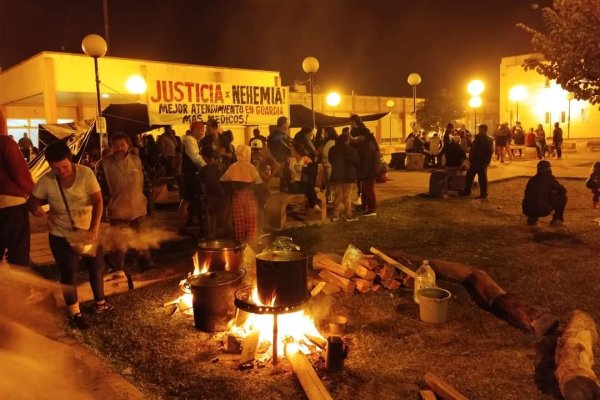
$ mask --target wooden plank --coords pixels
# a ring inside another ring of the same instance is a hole
[[[447,382],[433,373],[429,372],[425,374],[424,379],[427,384],[432,390],[436,394],[445,400],[468,400],[468,399]]]
[[[370,252],[378,256],[384,260],[384,261],[410,276],[414,279],[416,277],[416,273],[409,268],[401,264],[395,260],[391,258],[379,250],[373,247],[371,247]]]
[[[430,390],[421,390],[419,393],[422,400],[437,400],[436,396],[434,392]]]
[[[309,400],[333,400],[333,398],[322,383],[308,359],[303,353],[297,350],[293,344],[291,345],[286,345],[284,350],[286,358],[291,364],[295,374],[299,381],[306,395]]]

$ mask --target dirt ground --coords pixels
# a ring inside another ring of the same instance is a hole
[[[312,254],[318,251],[343,251],[350,242],[365,250],[374,245],[384,251],[396,249],[427,258],[438,258],[470,264],[486,270],[505,290],[531,302],[548,307],[565,321],[570,310],[578,308],[588,312],[600,322],[598,289],[600,237],[600,211],[591,209],[591,196],[581,180],[564,181],[570,195],[563,228],[549,228],[547,217],[536,227],[528,227],[519,207],[526,180],[516,179],[491,185],[489,199],[484,201],[471,198],[434,199],[419,197],[389,201],[381,204],[377,216],[350,223],[343,222],[287,231],[304,250]],[[438,280],[438,285],[453,292],[448,322],[438,327],[419,322],[418,309],[409,290],[319,297],[330,308],[329,315],[346,315],[349,319],[348,333],[344,338],[350,349],[344,372],[326,375],[322,358],[314,357],[313,362],[325,385],[335,399],[417,399],[419,390],[425,387],[422,377],[428,371],[436,373],[457,387],[463,394],[472,399],[560,399],[552,374],[553,338],[538,340],[477,307],[461,286]],[[108,361],[117,372],[131,367],[130,379],[150,398],[175,399],[304,399],[302,389],[285,361],[278,370],[267,364],[241,372],[231,362],[215,360],[221,353],[220,338],[196,331],[191,319],[179,316],[172,317],[162,304],[178,296],[177,280],[170,281],[111,298],[116,308],[110,315],[90,316],[94,328],[83,332],[82,341]],[[160,274],[166,269],[184,272],[189,270],[191,248],[161,253],[157,261],[164,267],[151,273]]]

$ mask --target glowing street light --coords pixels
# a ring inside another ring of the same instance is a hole
[[[474,112],[474,132],[477,133],[477,116],[476,112],[477,108],[481,107],[482,103],[482,99],[478,96],[474,96],[472,97],[471,97],[468,103],[469,107],[473,108]]]
[[[407,78],[407,82],[412,86],[413,90],[413,115],[415,126],[417,122],[416,103],[416,88],[421,82],[421,76],[417,73],[411,73]]]
[[[341,97],[339,93],[335,92],[331,92],[327,94],[326,98],[326,102],[329,106],[333,107],[337,107],[339,105],[341,101]]]
[[[100,136],[100,145],[102,149],[109,144],[104,139],[104,135],[106,132],[106,124],[104,120],[101,116],[100,83],[98,68],[98,58],[103,57],[107,51],[107,44],[102,36],[95,34],[88,34],[82,41],[82,49],[85,54],[93,58],[94,62],[95,77],[97,105],[96,131]]]
[[[127,79],[126,84],[126,89],[131,93],[138,95],[145,93],[147,89],[147,85],[145,80],[142,76],[138,75],[132,75]]]
[[[390,120],[389,126],[390,146],[392,145],[392,109],[395,105],[395,101],[392,99],[388,99],[386,102],[386,106],[388,107],[389,111],[389,122]]]
[[[314,73],[318,72],[319,66],[319,61],[315,57],[309,56],[304,59],[302,63],[302,67],[305,73],[309,74],[310,89],[311,101],[311,108],[313,120],[313,129],[316,129],[316,124],[314,106],[313,78]]]
[[[523,85],[516,85],[509,90],[509,99],[514,102],[516,103],[516,121],[518,122],[520,121],[519,116],[519,102],[523,100],[527,97],[528,93],[528,92],[527,88]]]
[[[483,81],[476,79],[477,80],[473,80],[468,84],[467,89],[468,93],[472,96],[480,96],[483,92],[485,88]]]

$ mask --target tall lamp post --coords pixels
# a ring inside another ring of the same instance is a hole
[[[568,126],[567,129],[568,133],[567,137],[569,140],[570,136],[570,132],[571,112],[571,102],[574,98],[574,94],[570,92],[567,94],[568,104],[568,113],[567,122]]]
[[[388,99],[386,102],[386,106],[388,107],[389,111],[389,121],[390,119],[389,126],[389,130],[390,146],[392,146],[392,109],[395,105],[395,101],[392,99]]]
[[[407,79],[407,82],[412,86],[413,92],[413,120],[416,126],[417,121],[416,102],[416,88],[421,82],[421,76],[417,73],[410,73]]]
[[[476,110],[482,105],[482,100],[481,98],[477,96],[472,96],[469,101],[469,105],[474,111],[474,134],[477,134],[477,114]]]
[[[97,105],[97,109],[96,128],[97,132],[100,136],[100,145],[102,149],[107,146],[107,142],[104,137],[106,133],[106,124],[101,115],[100,82],[98,68],[98,58],[104,56],[107,51],[107,43],[100,35],[94,34],[89,34],[82,41],[82,49],[86,55],[92,57],[94,61],[95,78]]]
[[[316,124],[314,106],[313,80],[313,75],[318,71],[319,67],[319,61],[315,57],[309,56],[304,59],[302,63],[302,67],[305,73],[309,74],[310,89],[311,103],[311,107],[313,123],[313,129],[316,129]]]
[[[485,88],[483,81],[476,79],[469,82],[467,89],[468,93],[472,96],[469,102],[469,106],[474,109],[475,125],[475,135],[477,132],[477,120],[476,109],[482,105],[482,100],[480,96],[483,92]]]
[[[527,97],[528,92],[526,87],[522,85],[516,85],[509,90],[509,99],[514,102],[516,103],[516,122],[520,122],[519,115],[519,102],[523,100]]]

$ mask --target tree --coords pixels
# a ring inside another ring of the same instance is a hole
[[[517,26],[532,34],[531,41],[535,51],[539,52],[544,56],[544,60],[534,59],[527,60],[524,64],[525,70],[533,70],[550,79],[554,80],[566,90],[572,93],[576,99],[586,100],[594,104],[600,103],[600,0],[553,0],[553,7],[542,7],[541,11],[545,32],[538,31],[521,23]]]
[[[451,94],[448,90],[443,89],[425,100],[417,111],[417,118],[420,126],[427,130],[438,130],[446,126],[447,123],[456,121],[464,116],[464,109],[463,105],[458,97]]]

